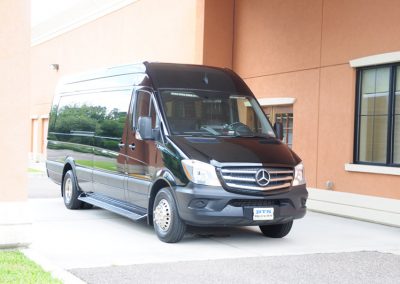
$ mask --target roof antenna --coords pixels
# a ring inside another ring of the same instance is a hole
[[[203,83],[208,84],[208,77],[206,72],[203,78]]]

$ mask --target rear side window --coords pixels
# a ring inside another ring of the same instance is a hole
[[[124,129],[130,102],[131,98],[131,92],[125,91],[115,91],[111,92],[103,92],[95,94],[95,99],[96,103],[93,111],[96,116],[95,132],[96,136],[113,138],[117,138],[120,140],[123,134]]]
[[[111,91],[105,92],[69,95],[61,97],[58,106],[57,113],[52,130],[62,140],[74,143],[92,145],[94,136],[98,137],[93,141],[96,146],[112,149],[118,149],[118,142],[122,137],[131,98],[131,91]],[[114,140],[117,142],[110,142],[109,140]]]
[[[96,116],[93,111],[93,107],[90,102],[90,99],[88,95],[69,95],[61,97],[59,103],[57,112],[57,116],[54,127],[54,131],[58,133],[62,133],[71,134],[77,132],[85,132],[94,134],[96,123]]]

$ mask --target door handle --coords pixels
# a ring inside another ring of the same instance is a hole
[[[132,151],[136,148],[134,147],[136,147],[134,143],[133,143],[128,146]]]
[[[125,144],[121,142],[119,143],[118,144],[119,148],[123,148],[125,145]]]

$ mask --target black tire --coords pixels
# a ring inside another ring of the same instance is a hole
[[[79,190],[75,175],[74,174],[72,170],[68,170],[64,176],[62,186],[64,205],[69,209],[81,209],[84,203],[85,202],[83,202],[77,199],[81,193],[81,191]]]
[[[164,188],[159,191],[156,196],[153,207],[153,219],[154,229],[159,239],[164,242],[169,243],[175,243],[180,241],[184,236],[186,229],[186,225],[179,216],[175,200],[172,193],[169,188]],[[157,223],[157,216],[164,216],[165,218]]]
[[[292,227],[293,223],[293,221],[292,221],[285,223],[281,224],[277,224],[269,225],[259,226],[261,231],[264,235],[264,236],[272,238],[282,238],[286,236],[290,231]]]
[[[82,205],[81,205],[80,209],[92,209],[93,207],[93,205],[85,202],[81,201]]]

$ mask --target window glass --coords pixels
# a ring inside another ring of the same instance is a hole
[[[95,113],[96,123],[96,127],[95,132],[97,136],[113,138],[117,138],[118,142],[122,137],[127,115],[131,97],[130,92],[126,91],[115,91],[111,92],[105,92],[97,93],[90,95],[92,101],[91,106],[91,111]]]
[[[384,68],[370,69],[362,71],[362,75],[361,102],[361,115],[368,115],[387,114],[388,110],[390,79],[390,70],[389,66]]]
[[[393,147],[394,151],[394,155],[393,159],[395,164],[400,164],[400,115],[396,115],[395,117],[394,128],[394,143]]]
[[[137,94],[136,106],[135,119],[135,126],[137,126],[138,120],[140,116],[148,116],[152,117],[152,128],[154,129],[159,122],[158,122],[157,118],[154,104],[152,100],[151,99],[151,94],[147,92],[143,91],[138,91]]]
[[[149,116],[150,108],[150,104],[151,98],[149,93],[142,91],[138,91],[140,92],[137,92],[136,102],[135,119],[135,126],[137,126],[139,116]]]
[[[397,67],[396,77],[396,81],[395,104],[395,112],[396,114],[400,114],[400,67]]]
[[[398,63],[381,67],[369,68],[358,72],[361,83],[358,95],[359,96],[360,110],[358,114],[358,128],[356,134],[358,145],[355,162],[363,162],[390,165],[400,165],[400,67]]]
[[[367,70],[363,70],[362,73],[362,93],[368,94],[369,93],[375,93],[375,85],[376,69],[369,69]]]
[[[293,142],[292,143],[293,136],[293,113],[276,113],[275,116],[275,122],[282,122],[283,126],[283,142],[286,143],[291,149]],[[282,110],[287,109],[287,107],[282,107]],[[278,109],[274,112],[279,111],[279,107],[277,107]]]
[[[361,71],[361,81],[362,81],[360,93],[361,99],[361,113],[359,125],[359,161],[377,163],[387,163],[387,134],[389,114],[389,101],[390,79],[390,67],[383,67],[381,68],[369,69]]]
[[[98,110],[94,110],[90,105],[90,99],[88,95],[69,95],[61,97],[58,108],[57,117],[55,124],[55,132],[62,133],[69,133],[85,132],[93,134],[96,126],[96,119],[98,116]]]
[[[400,164],[400,67],[397,67],[396,74],[396,83],[395,104],[395,108],[394,131],[393,152],[394,150],[393,157],[393,162],[396,164]]]
[[[57,117],[55,122],[54,131],[61,134],[64,133],[63,139],[72,143],[89,144],[93,143],[93,137],[96,136],[95,142],[95,146],[114,150],[118,150],[118,143],[122,136],[131,97],[129,92],[123,91],[114,91],[112,92],[103,92],[87,94],[63,96],[60,100]]]
[[[387,135],[387,116],[362,116],[360,123],[360,135],[359,156],[359,160],[365,162],[386,163]]]
[[[376,72],[376,93],[385,93],[389,92],[390,67],[386,67],[384,68],[378,68]]]
[[[166,90],[161,92],[161,96],[164,109],[167,114],[167,122],[171,130],[172,134],[179,135],[204,136],[263,136],[275,136],[273,131],[263,112],[256,102],[254,98],[248,96],[211,91],[187,90],[183,91],[179,90]]]

